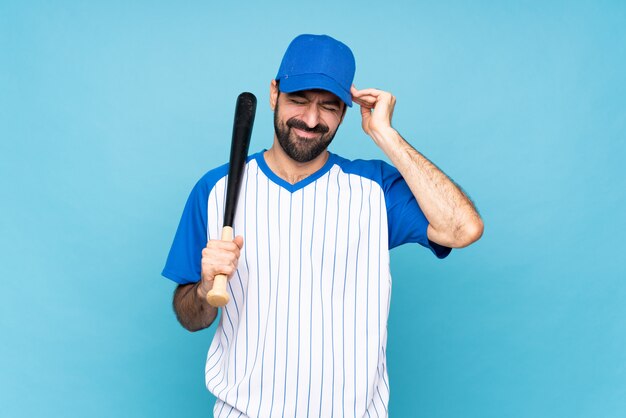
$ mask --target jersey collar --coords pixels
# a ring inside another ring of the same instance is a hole
[[[328,172],[335,163],[337,158],[335,154],[329,152],[329,157],[323,166],[317,171],[298,182],[294,184],[291,184],[281,178],[272,171],[267,164],[264,157],[265,149],[251,156],[253,160],[255,159],[260,169],[271,181],[289,192],[293,193],[303,188],[312,183]]]

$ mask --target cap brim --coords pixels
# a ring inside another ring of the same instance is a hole
[[[320,89],[328,91],[334,94],[342,100],[347,106],[352,107],[352,101],[350,92],[345,91],[336,81],[323,74],[306,74],[302,75],[292,75],[279,79],[279,88],[281,92],[288,93],[305,90]]]

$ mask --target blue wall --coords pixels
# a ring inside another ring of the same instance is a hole
[[[209,417],[213,400],[203,386],[204,359],[214,329],[190,335],[177,324],[171,308],[173,284],[159,276],[186,197],[199,175],[227,159],[235,97],[246,89],[260,97],[251,150],[269,147],[273,135],[267,92],[287,43],[298,33],[328,33],[351,45],[357,59],[356,86],[385,88],[398,96],[394,126],[454,179],[473,197],[486,222],[482,241],[440,262],[415,245],[392,252],[394,280],[388,348],[392,395],[390,409],[393,417],[625,417],[626,413],[626,272],[623,264],[626,192],[623,161],[626,156],[626,5],[623,1],[551,2],[336,2],[234,2],[221,6],[206,2],[38,2],[3,0],[0,6],[0,255],[4,273],[0,307],[0,417]],[[333,151],[355,159],[385,157],[360,130],[359,111],[351,110],[333,145]]]

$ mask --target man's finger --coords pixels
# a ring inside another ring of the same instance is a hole
[[[370,108],[373,108],[377,101],[377,98],[370,96],[355,97],[353,96],[352,100],[358,104],[362,106],[366,106]]]
[[[360,112],[363,118],[372,116],[371,115],[371,108],[366,106],[361,105],[360,108]]]
[[[369,88],[360,90],[356,89],[353,84],[350,90],[351,94],[354,96],[358,97],[362,96],[369,95],[373,97],[377,97],[381,95],[381,94],[385,94],[386,92],[382,90],[373,88]]]

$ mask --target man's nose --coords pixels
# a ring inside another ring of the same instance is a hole
[[[309,128],[315,128],[319,123],[319,110],[317,104],[311,102],[304,110],[304,112],[302,116],[302,120],[306,123]]]

